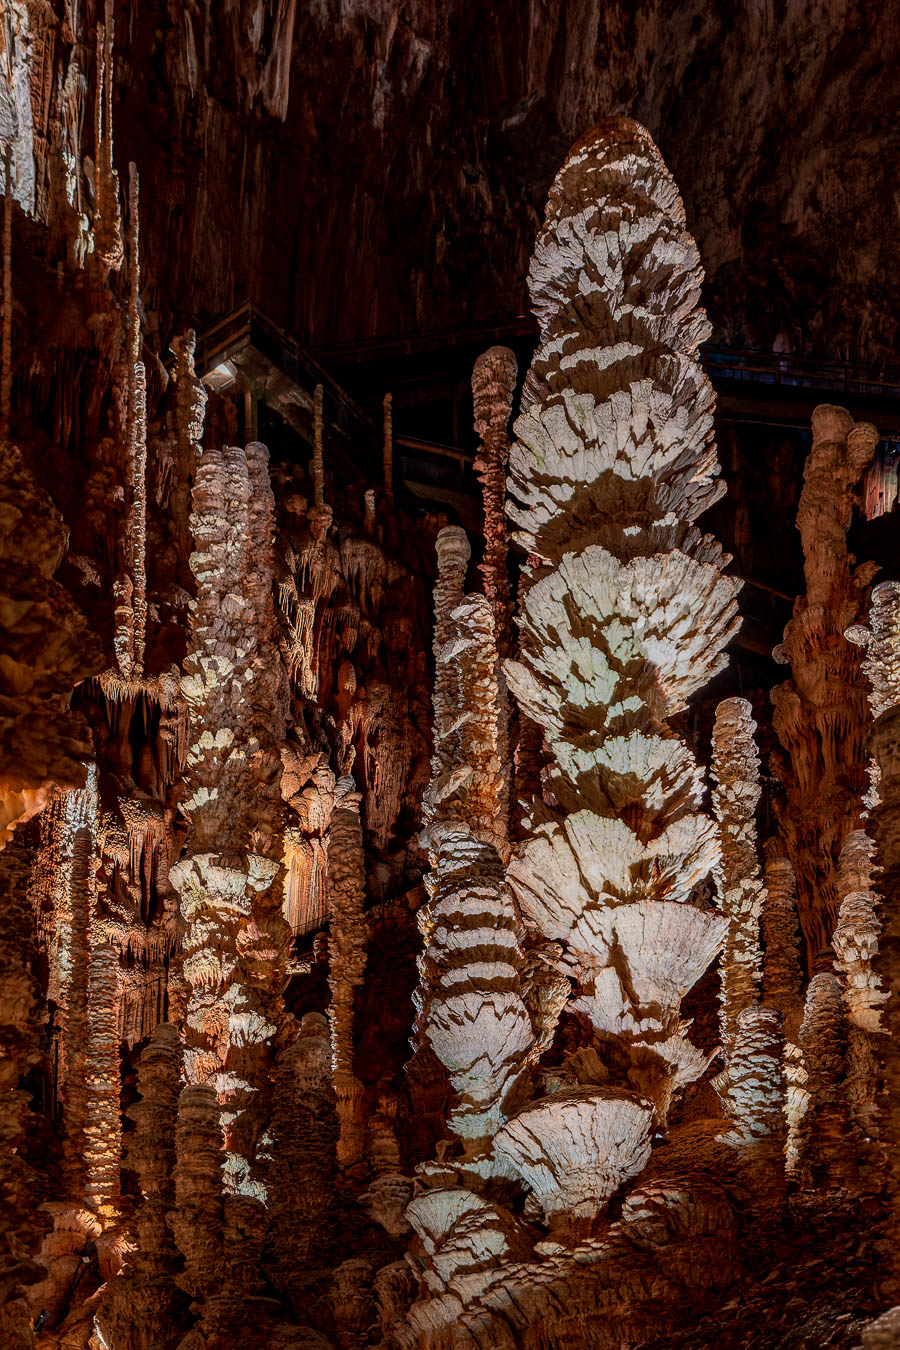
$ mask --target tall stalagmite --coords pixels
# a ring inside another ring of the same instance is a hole
[[[773,690],[773,723],[785,752],[774,763],[787,791],[781,830],[798,882],[798,910],[811,970],[830,967],[832,936],[838,920],[836,881],[840,850],[846,835],[858,826],[866,781],[866,762],[862,747],[866,728],[866,690],[857,649],[844,638],[845,630],[860,619],[866,590],[876,569],[871,563],[856,567],[845,542],[854,500],[853,491],[872,456],[878,437],[874,426],[855,423],[846,409],[823,404],[812,413],[813,445],[806,464],[797,522],[803,544],[806,593],[798,598],[775,658],[791,666],[792,678]]]
[[[425,831],[430,863],[430,902],[419,915],[426,946],[419,961],[421,980],[416,996],[420,1027],[447,1068],[458,1099],[448,1123],[463,1143],[463,1166],[491,1170],[486,1151],[505,1115],[506,1098],[522,1070],[533,1033],[519,987],[522,961],[519,926],[503,880],[503,768],[500,751],[503,714],[498,680],[493,611],[485,596],[462,594],[470,547],[462,529],[448,526],[437,538],[438,580],[435,590],[435,747],[432,778],[425,799]]]
[[[508,480],[517,539],[536,563],[523,572],[519,660],[505,663],[508,682],[523,711],[543,727],[553,755],[547,780],[559,809],[535,813],[530,840],[509,868],[509,880],[528,923],[557,944],[578,992],[570,1005],[593,1029],[606,1080],[567,1102],[558,1094],[524,1110],[497,1138],[515,1171],[537,1181],[544,1209],[588,1214],[648,1161],[653,1126],[666,1118],[673,1092],[701,1074],[708,1060],[686,1038],[679,1002],[712,960],[724,935],[725,921],[691,906],[691,890],[720,859],[715,827],[700,810],[701,776],[693,755],[667,722],[726,663],[723,649],[737,628],[736,582],[722,574],[729,559],[693,522],[721,494],[713,435],[713,390],[695,355],[709,328],[698,299],[702,271],[677,190],[647,131],[626,119],[603,123],[574,147],[553,186],[530,270],[530,288],[542,335],[525,386]],[[571,1170],[546,1161],[569,1150],[579,1163]],[[586,1158],[575,1134],[567,1143],[570,1128],[594,1142]]]
[[[492,347],[478,358],[473,369],[472,384],[475,428],[482,442],[474,467],[479,474],[483,492],[485,549],[481,568],[485,594],[491,603],[494,615],[497,648],[502,658],[509,654],[511,646],[511,611],[508,563],[507,523],[504,509],[507,466],[510,446],[508,427],[517,374],[517,365],[514,353],[506,347]]]
[[[759,758],[754,739],[756,727],[748,701],[734,697],[718,704],[713,735],[713,803],[721,832],[722,860],[714,871],[721,910],[729,921],[721,961],[721,1035],[726,1049],[731,1046],[739,1013],[758,999],[761,976],[761,959],[759,925],[764,895],[756,848],[755,814],[761,793],[759,782]]]
[[[213,1133],[216,1096],[201,1102],[195,1088],[209,1086],[218,1096],[224,1133],[223,1177],[229,1226],[222,1258],[223,1299],[243,1297],[251,1288],[263,1241],[267,1158],[265,1135],[271,1096],[269,1056],[283,1034],[282,987],[290,932],[282,916],[282,814],[280,746],[284,739],[287,677],[278,655],[272,594],[273,501],[265,446],[253,441],[245,448],[206,449],[197,465],[191,520],[196,550],[190,559],[199,590],[191,618],[191,642],[181,686],[191,715],[183,809],[191,823],[186,856],[171,869],[171,879],[179,892],[184,931],[184,976],[190,992],[186,1020],[185,1069],[192,1113],[200,1111]],[[190,1140],[180,1124],[189,1099],[183,1093],[179,1116],[179,1196],[187,1196]],[[188,1253],[181,1243],[190,1227],[180,1198],[176,1234],[190,1271],[197,1266],[196,1243]],[[189,1279],[206,1290],[212,1272],[198,1269]],[[225,1315],[211,1305],[206,1311],[216,1319]]]

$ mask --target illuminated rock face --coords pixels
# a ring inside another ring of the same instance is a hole
[[[823,404],[813,412],[813,448],[807,460],[797,520],[803,546],[806,594],[799,597],[775,657],[791,667],[792,678],[772,691],[773,724],[785,752],[774,764],[788,792],[782,832],[798,882],[798,910],[811,968],[824,970],[830,965],[832,936],[838,919],[837,874],[841,847],[847,834],[859,826],[861,805],[866,786],[866,764],[863,747],[866,725],[866,691],[859,652],[843,635],[862,618],[865,591],[877,569],[869,563],[854,567],[845,539],[853,508],[853,490],[872,457],[878,436],[871,424],[855,424],[846,409]]]
[[[680,1000],[717,953],[726,924],[690,905],[691,888],[720,860],[715,828],[700,809],[701,779],[695,759],[666,721],[726,663],[723,648],[736,629],[736,583],[722,574],[728,558],[693,522],[721,494],[712,430],[713,393],[695,355],[709,328],[699,303],[700,263],[675,186],[648,134],[634,122],[604,123],[575,146],[553,186],[528,280],[542,335],[525,386],[510,464],[510,511],[516,538],[534,560],[522,580],[519,658],[504,665],[509,685],[522,710],[542,727],[552,755],[546,781],[561,811],[533,810],[531,837],[509,867],[509,882],[527,922],[562,948],[561,962],[577,988],[571,1007],[590,1022],[609,1079],[593,1105],[599,1121],[634,1095],[644,1122],[607,1184],[612,1191],[645,1162],[652,1123],[665,1120],[673,1091],[699,1076],[707,1061],[683,1035]]]
[[[245,448],[207,449],[197,464],[191,521],[196,548],[190,560],[198,586],[182,688],[191,719],[182,809],[191,822],[186,855],[171,870],[184,924],[184,977],[189,990],[185,1031],[185,1087],[178,1109],[176,1191],[173,1231],[186,1263],[182,1285],[201,1306],[204,1334],[213,1335],[243,1318],[242,1300],[260,1287],[258,1269],[265,1229],[267,1152],[265,1134],[271,1103],[270,1056],[285,1032],[281,992],[290,932],[282,914],[282,813],[280,745],[284,738],[287,678],[276,648],[272,585],[273,501],[264,446],[253,442]],[[195,1193],[190,1184],[199,1147],[202,1188]]]

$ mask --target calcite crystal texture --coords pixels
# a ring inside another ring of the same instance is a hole
[[[691,905],[691,890],[720,859],[715,827],[700,808],[701,778],[695,759],[668,721],[728,661],[723,649],[737,628],[736,582],[723,573],[729,559],[693,522],[721,494],[712,423],[714,395],[695,353],[710,329],[698,301],[702,270],[676,187],[647,131],[628,119],[604,122],[574,147],[553,185],[528,278],[541,339],[525,384],[510,462],[509,511],[518,541],[532,559],[522,578],[519,658],[505,663],[506,678],[521,710],[542,727],[552,756],[546,782],[558,806],[534,820],[531,837],[508,868],[510,884],[527,922],[561,947],[561,963],[577,986],[571,1006],[592,1028],[605,1082],[579,1099],[580,1134],[595,1141],[624,1137],[612,1124],[629,1103],[628,1148],[593,1157],[605,1180],[592,1194],[609,1194],[644,1165],[654,1122],[665,1121],[673,1092],[702,1073],[708,1059],[688,1042],[680,1013],[681,998],[708,966],[720,946],[727,923]],[[503,1130],[540,1137],[553,1106],[540,1100]],[[545,1186],[540,1201],[549,1214],[558,1203]]]
[[[721,960],[720,1024],[723,1043],[728,1050],[733,1040],[739,1014],[758,999],[761,977],[759,922],[765,896],[756,849],[756,811],[761,793],[759,782],[759,758],[754,739],[756,728],[750,704],[745,699],[731,698],[718,705],[713,735],[713,806],[720,825],[722,857],[714,872],[720,909],[729,922]]]
[[[521,993],[522,954],[520,926],[505,885],[500,851],[504,845],[504,781],[500,750],[504,708],[500,697],[493,611],[485,596],[462,594],[469,549],[463,530],[453,527],[442,530],[437,543],[439,577],[435,590],[435,748],[432,779],[426,794],[424,835],[431,865],[429,903],[419,915],[425,946],[419,961],[420,983],[415,995],[421,1029],[447,1070],[458,1098],[448,1123],[463,1142],[465,1157],[480,1157],[505,1118],[505,1100],[521,1072],[533,1040],[532,1026]]]
[[[182,686],[191,719],[183,808],[191,824],[187,852],[169,873],[179,893],[184,932],[184,974],[189,990],[185,1060],[187,1083],[214,1087],[223,1106],[228,1184],[233,1190],[260,1197],[265,1193],[258,1148],[270,1090],[268,1063],[271,1042],[280,1036],[283,1018],[280,974],[285,969],[289,931],[282,915],[282,813],[280,745],[284,738],[287,677],[277,652],[272,594],[272,499],[265,446],[253,441],[245,448],[207,449],[198,462],[191,521],[195,542],[191,563],[198,589]]]

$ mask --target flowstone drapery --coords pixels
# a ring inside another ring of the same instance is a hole
[[[547,782],[560,810],[535,808],[531,838],[509,868],[509,882],[528,922],[563,949],[562,962],[578,988],[571,1007],[591,1025],[605,1081],[579,1091],[577,1103],[548,1098],[523,1111],[497,1138],[523,1176],[537,1180],[517,1140],[528,1130],[532,1158],[586,1154],[582,1201],[595,1206],[647,1163],[653,1126],[666,1119],[673,1092],[701,1074],[708,1059],[690,1044],[680,1017],[680,999],[712,961],[726,923],[690,905],[691,889],[719,859],[715,828],[700,809],[701,780],[695,759],[667,722],[727,662],[722,650],[737,628],[736,582],[722,574],[729,559],[693,522],[720,494],[712,432],[713,392],[695,354],[709,327],[699,305],[700,263],[675,186],[648,134],[634,122],[604,123],[575,147],[553,186],[530,270],[530,288],[542,335],[525,386],[508,479],[515,536],[535,562],[522,575],[519,658],[505,665],[509,685],[522,710],[543,728],[552,753]],[[573,1203],[573,1178],[563,1170],[539,1192],[546,1213]]]

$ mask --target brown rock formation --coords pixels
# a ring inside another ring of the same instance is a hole
[[[84,761],[91,754],[86,722],[68,709],[73,687],[99,670],[102,663],[96,639],[66,590],[52,578],[65,553],[68,533],[56,506],[34,483],[16,446],[8,442],[0,446],[0,591],[6,599],[0,615],[0,727],[3,733],[0,754],[0,845],[8,839],[15,822],[27,820],[45,805],[55,787],[79,786],[85,779]]]
[[[744,699],[730,699],[718,705],[713,736],[713,806],[720,825],[722,859],[714,869],[720,908],[729,922],[720,962],[721,1000],[720,1028],[724,1047],[730,1049],[740,1012],[758,1000],[762,973],[759,922],[765,896],[757,857],[755,815],[761,791],[759,784],[759,759],[754,740],[756,728],[750,704]]]
[[[482,574],[485,594],[491,603],[494,616],[497,649],[501,657],[510,656],[512,639],[510,594],[507,555],[507,524],[505,511],[506,474],[510,444],[507,430],[517,375],[515,354],[507,348],[493,346],[475,362],[472,378],[475,429],[482,442],[474,467],[481,481],[484,510],[485,553],[480,568]]]
[[[813,446],[807,461],[797,521],[803,545],[806,595],[799,597],[775,657],[792,668],[792,679],[773,690],[773,724],[785,753],[775,759],[775,769],[788,790],[782,832],[798,882],[798,911],[811,971],[831,962],[831,938],[838,919],[836,879],[840,850],[846,835],[859,825],[861,800],[865,790],[865,757],[866,695],[859,653],[844,637],[845,630],[860,619],[865,591],[876,569],[867,563],[856,568],[845,543],[854,500],[853,490],[872,457],[877,438],[874,426],[855,423],[847,410],[822,404],[813,414]]]

